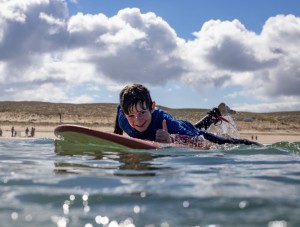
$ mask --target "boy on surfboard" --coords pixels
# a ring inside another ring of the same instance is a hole
[[[116,119],[114,133],[122,135],[124,130],[130,137],[166,143],[172,142],[171,134],[175,134],[183,136],[192,137],[202,136],[205,139],[211,142],[221,144],[229,143],[234,144],[244,144],[249,145],[257,143],[245,139],[227,138],[220,137],[206,131],[205,131],[212,123],[216,123],[220,121],[225,120],[222,116],[220,110],[217,108],[213,108],[207,115],[194,125],[186,120],[177,120],[168,113],[156,107],[156,103],[152,99],[149,90],[141,84],[129,84],[122,89],[120,93],[120,105],[118,106]],[[220,109],[229,108],[223,103],[219,105]],[[225,111],[233,111],[228,109]]]

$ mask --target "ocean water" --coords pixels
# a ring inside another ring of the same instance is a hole
[[[111,227],[169,227],[173,226],[230,227],[242,226],[247,227],[296,227],[300,226],[300,142],[292,143],[282,143],[260,146],[222,146],[209,150],[196,150],[184,148],[167,148],[159,150],[128,152],[114,152],[89,148],[74,152],[57,151],[54,140],[48,139],[0,139],[0,227],[22,226],[56,227],[73,226],[90,227],[100,226]]]

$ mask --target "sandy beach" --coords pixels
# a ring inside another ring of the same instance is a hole
[[[241,137],[263,144],[272,144],[278,142],[300,142],[300,133],[296,131],[284,130],[275,130],[267,132],[260,131],[254,130],[249,130],[247,131],[240,131]],[[16,125],[14,127],[17,133],[15,137],[11,137],[11,126],[2,126],[3,133],[1,139],[32,139],[32,137],[26,135],[26,127]],[[55,126],[35,126],[35,134],[34,138],[44,138],[57,139],[54,133]],[[92,127],[102,131],[109,132],[113,132],[113,127]],[[28,126],[29,130],[32,129]]]
[[[0,102],[0,127],[2,130],[2,135],[0,139],[19,138],[32,138],[27,136],[25,131],[28,126],[30,136],[31,127],[35,127],[35,138],[47,138],[56,139],[54,132],[55,127],[62,123],[67,124],[75,124],[90,127],[107,132],[112,132],[115,119],[115,113],[117,104],[68,104],[56,103],[34,102]],[[300,142],[300,111],[292,112],[260,113],[241,112],[234,116],[234,120],[237,126],[240,137],[255,141],[264,144],[270,144],[278,142]],[[165,107],[161,107],[178,119],[186,119],[192,122],[197,122],[199,118],[204,116],[208,110],[206,109],[173,109]],[[11,130],[13,125],[16,132],[15,137],[12,137]]]

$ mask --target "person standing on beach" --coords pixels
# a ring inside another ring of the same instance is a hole
[[[25,131],[26,137],[28,137],[28,135],[29,131],[28,126]]]
[[[31,132],[31,137],[34,137],[35,135],[35,129],[36,128],[32,127]]]
[[[15,133],[14,125],[13,127],[12,125],[11,132],[11,137],[14,137]]]

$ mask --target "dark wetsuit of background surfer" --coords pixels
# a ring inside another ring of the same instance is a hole
[[[189,122],[184,120],[177,120],[170,115],[166,112],[156,107],[152,114],[152,119],[150,124],[147,130],[143,132],[138,131],[132,127],[131,127],[124,114],[121,109],[118,105],[116,122],[115,133],[122,134],[122,130],[127,133],[130,137],[142,139],[146,140],[155,141],[155,135],[157,130],[162,128],[162,123],[163,119],[166,119],[167,126],[169,134],[176,134],[188,136],[192,137],[199,136],[203,136],[205,139],[214,143],[221,144],[229,143],[232,144],[247,144],[245,145],[256,144],[253,142],[249,141],[245,139],[227,138],[220,137],[206,131],[201,130],[197,128]]]

